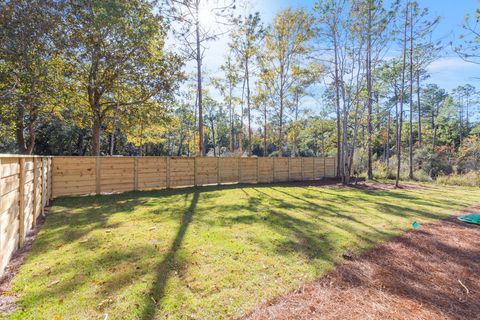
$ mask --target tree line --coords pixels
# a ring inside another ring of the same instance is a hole
[[[336,156],[338,174],[346,184],[355,175],[363,171],[372,179],[375,167],[382,166],[398,181],[404,169],[410,179],[418,169],[433,175],[452,171],[455,157],[460,153],[478,160],[480,132],[477,89],[468,83],[449,92],[430,82],[428,68],[450,46],[460,58],[478,64],[479,44],[474,22],[479,16],[478,10],[473,17],[467,15],[463,27],[464,34],[451,45],[433,38],[434,30],[442,20],[432,15],[415,1],[394,1],[387,4],[380,0],[320,0],[311,8],[287,8],[278,12],[268,24],[247,3],[225,0],[212,1],[204,0],[11,0],[1,2],[0,13],[0,151],[27,154],[76,155],[153,155]],[[223,62],[218,70],[206,70],[204,63],[206,53]],[[229,41],[224,52],[212,52],[207,49],[221,37]],[[466,169],[477,166],[467,161]],[[433,165],[439,161],[450,165]]]

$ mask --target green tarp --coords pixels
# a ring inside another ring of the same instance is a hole
[[[459,217],[458,216],[458,220],[469,223],[476,224],[480,225],[480,214],[474,213],[471,214],[463,215]]]

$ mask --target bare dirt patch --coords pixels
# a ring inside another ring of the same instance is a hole
[[[350,259],[325,276],[286,295],[275,299],[253,311],[241,319],[471,319],[480,319],[480,227],[460,222],[453,216],[447,219],[424,225],[369,251],[363,255]],[[463,211],[480,211],[480,206]]]

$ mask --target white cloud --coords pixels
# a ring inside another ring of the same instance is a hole
[[[450,90],[460,85],[470,83],[476,87],[480,87],[480,80],[478,79],[480,76],[480,65],[467,62],[458,57],[443,57],[433,62],[427,69],[431,76],[428,82],[435,83],[444,88]]]

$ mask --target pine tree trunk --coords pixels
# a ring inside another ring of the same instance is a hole
[[[403,106],[405,86],[405,80],[406,58],[406,47],[407,37],[408,15],[408,9],[409,4],[407,2],[406,6],[405,19],[404,35],[403,44],[403,60],[402,69],[401,86],[400,101],[399,120],[397,126],[398,126],[397,133],[397,142],[396,140],[397,148],[397,169],[395,186],[399,188],[399,183],[401,164],[401,142],[403,119]]]
[[[264,106],[264,157],[268,156],[267,155],[267,114],[266,103]]]
[[[391,114],[390,110],[389,110],[387,122],[387,133],[386,150],[385,155],[386,161],[387,171],[389,171],[389,164],[390,152],[390,134],[391,118]]]
[[[337,177],[341,176],[342,171],[340,165],[342,162],[341,141],[341,134],[340,111],[340,82],[339,78],[338,55],[338,48],[337,39],[336,24],[333,29],[333,42],[334,50],[335,78],[334,80],[335,84],[335,95],[336,117],[336,132],[337,138],[336,142],[337,152],[337,174],[336,172]]]
[[[367,146],[368,156],[367,175],[369,180],[373,179],[372,160],[372,85],[371,62],[371,34],[372,12],[372,5],[371,1],[368,1],[368,22],[367,58],[367,97],[367,102],[368,114],[367,119],[368,133],[368,137]]]
[[[196,18],[196,29],[195,27],[196,35],[196,51],[197,73],[197,83],[198,105],[198,119],[199,141],[199,153],[202,157],[205,155],[204,140],[203,116],[202,85],[202,61],[200,39],[200,33],[199,18],[198,14],[199,10],[198,3],[197,1],[196,10],[197,15]]]
[[[231,85],[229,87],[229,102],[230,120],[230,142],[231,152],[234,152],[234,123],[233,114],[234,112],[232,102],[233,89]]]
[[[409,178],[413,180],[413,10],[411,10],[410,31],[410,75],[409,73],[410,79],[410,100],[409,121]]]
[[[417,74],[417,100],[418,120],[418,141],[420,148],[422,144],[422,119],[421,114],[422,116],[421,109],[421,99],[420,101],[421,94],[420,79],[420,75],[418,71]]]
[[[248,157],[252,156],[252,138],[251,121],[251,117],[250,94],[249,77],[248,58],[247,58],[245,62],[246,79],[247,91],[247,105],[248,125]]]

